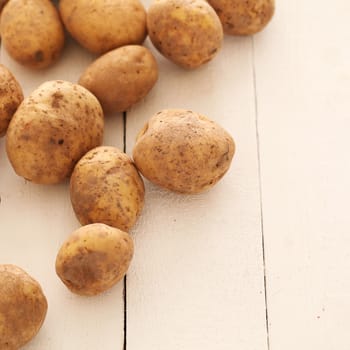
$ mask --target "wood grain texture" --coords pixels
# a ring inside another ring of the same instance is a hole
[[[136,242],[135,257],[128,275],[127,286],[127,350],[146,350],[219,349],[262,350],[267,349],[265,314],[258,171],[255,120],[251,39],[226,38],[222,52],[209,64],[195,71],[187,71],[177,67],[158,55],[160,74],[159,82],[145,100],[127,113],[127,151],[130,155],[136,135],[151,115],[164,108],[182,108],[194,110],[215,120],[232,134],[237,144],[237,152],[230,170],[219,184],[207,193],[191,196],[175,194],[162,190],[146,181],[146,207],[133,233]]]
[[[350,184],[349,139],[350,121],[349,115],[350,105],[350,52],[349,48],[350,28],[348,24],[349,1],[341,0],[332,2],[311,0],[307,1],[277,1],[277,12],[274,20],[264,33],[255,37],[255,53],[263,199],[263,209],[266,256],[268,309],[269,313],[271,350],[313,349],[326,350],[332,349],[345,350],[350,349],[350,334],[348,330],[348,316],[350,312],[349,246],[350,242],[350,221],[349,210]]]
[[[7,159],[3,137],[0,142],[0,218],[1,226],[0,263],[13,263],[23,268],[40,282],[48,299],[49,309],[43,328],[35,339],[23,349],[28,350],[46,350],[79,349],[94,350],[98,349],[111,350],[121,350],[123,346],[123,284],[121,283],[105,294],[92,298],[79,297],[70,293],[57,277],[55,271],[55,260],[58,249],[68,235],[79,226],[70,204],[68,183],[52,186],[45,186],[32,184],[17,176],[12,169]],[[76,82],[85,66],[94,58],[73,43],[69,42],[59,63],[51,68],[43,71],[29,70],[16,64],[2,48],[0,61],[11,70],[23,87],[25,97],[45,80],[62,79]],[[106,122],[104,143],[123,149],[123,123],[121,115],[106,117]]]

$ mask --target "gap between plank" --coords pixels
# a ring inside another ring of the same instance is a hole
[[[123,293],[124,313],[124,319],[123,344],[123,350],[127,350],[127,275],[125,275],[123,281]],[[125,110],[123,113],[123,152],[126,153],[126,131],[127,117],[127,113]]]
[[[269,322],[268,306],[267,287],[266,269],[265,246],[264,230],[263,213],[262,186],[261,168],[260,145],[259,127],[258,112],[257,84],[256,74],[255,59],[255,51],[254,36],[251,36],[252,54],[252,62],[253,82],[254,92],[255,114],[256,140],[257,144],[258,171],[259,181],[259,189],[260,209],[261,231],[261,236],[262,252],[263,262],[264,284],[264,289],[265,311],[265,321],[267,340],[267,349],[270,350],[270,345]]]

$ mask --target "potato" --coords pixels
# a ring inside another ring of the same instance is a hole
[[[199,193],[212,187],[222,178],[229,168],[235,151],[235,145],[231,136],[221,127],[213,121],[195,112],[183,110],[164,110],[154,115],[140,132],[137,138],[133,151],[134,162],[141,173],[153,183],[170,190],[182,193]]]
[[[13,115],[22,101],[23,101],[23,94],[22,89],[20,85],[16,79],[8,69],[0,63],[0,136],[3,136],[6,132],[9,123]]]
[[[148,32],[151,40],[155,47],[168,59],[181,66],[189,69],[198,67],[212,59],[221,47],[223,38],[223,30],[218,16],[205,0],[155,0],[150,6],[148,11],[147,22]]]
[[[54,63],[59,56],[64,46],[64,30],[58,12],[50,0],[11,0],[4,8],[1,17],[1,22],[0,29],[4,46],[11,57],[21,64],[33,68],[44,68]]]
[[[81,227],[70,235],[61,247],[56,258],[56,270],[57,274],[64,284],[74,293],[81,295],[92,296],[105,291],[110,288],[123,278],[127,271],[133,255],[133,242],[130,235],[118,229],[100,223],[96,223]]]
[[[273,16],[275,7],[275,0],[207,0],[218,14],[222,23],[225,33],[232,35],[249,35],[254,34],[262,30],[266,26]]]
[[[48,304],[45,296],[38,282],[20,268],[14,265],[0,265],[0,350],[16,350],[30,341],[39,331],[44,321],[47,311]]]
[[[144,204],[144,185],[142,180],[131,159],[124,153],[117,148],[104,146],[95,148],[82,157],[75,167],[70,182],[70,192],[72,205],[75,213],[79,221],[82,225],[93,223],[103,223],[120,229],[128,232],[134,224],[142,209]]]
[[[6,140],[6,148],[9,159],[16,173],[30,181],[41,184],[53,184],[61,182],[70,175],[76,163],[86,152],[102,143],[104,122],[102,109],[97,99],[87,90],[79,85],[64,81],[49,81],[41,85],[27,98],[23,101],[13,117],[8,128]]]
[[[146,12],[142,4],[139,0],[97,0],[93,1],[79,0],[60,0],[59,7],[62,19],[66,28],[71,35],[76,40],[84,47],[90,51],[97,54],[102,54],[119,47],[131,44],[141,44],[145,39],[147,34],[146,27]]]
[[[85,71],[80,78],[79,83],[93,93],[99,100],[105,112],[121,112],[126,110],[146,96],[158,79],[158,70],[156,61],[151,52],[146,47],[135,45],[129,45],[111,51],[102,56],[92,63]]]

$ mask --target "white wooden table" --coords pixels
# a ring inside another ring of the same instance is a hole
[[[274,19],[265,31],[253,37],[242,38],[226,37],[223,49],[213,62],[195,71],[184,71],[157,55],[160,69],[159,82],[148,97],[128,112],[124,121],[122,114],[106,117],[105,144],[117,146],[131,154],[136,133],[153,113],[164,108],[187,108],[203,113],[216,120],[235,137],[237,151],[231,170],[217,186],[206,194],[186,196],[169,193],[146,182],[146,207],[132,234],[136,245],[135,256],[127,277],[125,296],[123,282],[104,294],[93,298],[78,297],[70,293],[56,277],[54,267],[57,250],[67,235],[79,226],[70,205],[68,183],[56,186],[41,186],[28,183],[15,175],[7,160],[3,138],[0,142],[0,263],[13,263],[22,267],[40,281],[48,298],[49,310],[42,331],[24,350],[234,350],[350,350],[350,337],[348,317],[350,313],[350,219],[349,210],[350,188],[350,4],[348,0],[277,1],[277,10]],[[1,62],[13,71],[27,95],[43,81],[54,79],[76,80],[93,57],[69,41],[59,63],[45,72],[31,71],[16,64],[1,49]]]

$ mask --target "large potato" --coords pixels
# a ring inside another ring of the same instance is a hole
[[[76,163],[86,152],[102,143],[104,122],[102,109],[97,99],[87,90],[79,85],[59,80],[47,82],[38,87],[30,96],[23,101],[13,117],[8,128],[6,140],[6,147],[9,160],[17,174],[35,183],[46,184],[52,184],[61,182],[70,175]]]
[[[126,45],[133,44],[140,44],[144,41],[147,34],[146,25],[146,12],[143,6],[139,0],[97,0],[93,1],[79,0],[60,0],[59,7],[62,19],[67,30],[81,45],[90,51],[97,54],[102,54],[113,49]]]
[[[147,23],[148,31],[151,41],[160,52],[166,57],[175,63],[186,68],[195,68],[211,60],[222,46],[223,32],[222,26],[218,17],[214,10],[203,0],[155,0],[148,9]]]
[[[56,258],[56,272],[64,284],[73,292],[77,294],[89,296],[98,294],[110,288],[123,278],[127,271],[133,255],[133,242],[130,235],[118,229],[102,224],[97,223],[81,227],[70,235],[61,247]]]
[[[254,34],[262,30],[266,26],[273,16],[275,7],[275,0],[207,0],[215,10],[219,16],[223,26],[225,33],[232,35],[249,35]]]
[[[142,179],[139,174],[132,161],[125,153],[116,148],[103,146],[94,149],[87,153],[77,164],[71,177],[70,188],[71,202],[76,215],[82,225],[93,223],[103,223],[120,229],[125,231],[129,231],[136,221],[143,207],[144,201],[144,185]]]
[[[158,185],[173,191],[184,193],[197,193],[208,189],[216,184],[229,169],[235,150],[235,145],[231,136],[220,126],[208,118],[194,112],[183,110],[163,110],[152,117],[138,135],[133,151],[134,162],[141,173],[148,179]]]
[[[9,123],[13,115],[22,101],[23,101],[23,94],[21,86],[11,72],[4,66],[0,63],[0,136],[3,136],[6,132]]]
[[[34,68],[43,68],[49,66],[59,57],[64,45],[64,30],[60,20],[58,12],[50,0],[11,0],[4,8],[1,15],[1,20],[0,29],[4,46],[12,58],[24,65]]]
[[[44,321],[48,307],[46,298],[38,282],[30,276],[22,269],[13,265],[0,265],[0,350],[17,350],[31,340],[39,331]]]
[[[105,112],[121,112],[126,110],[134,104],[144,98],[152,88],[158,79],[158,70],[156,61],[151,52],[146,47],[135,45],[129,45],[111,51],[100,57],[89,66],[87,68],[80,78],[79,83],[93,93],[99,100]]]

